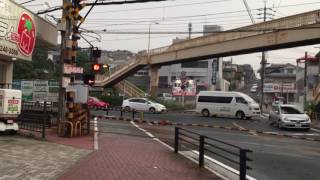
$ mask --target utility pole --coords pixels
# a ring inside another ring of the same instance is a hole
[[[66,41],[70,35],[71,23],[69,19],[68,18],[64,18],[69,14],[66,13],[68,13],[64,8],[62,12],[62,17],[60,21],[62,27],[60,31],[61,33],[61,40],[60,53],[60,57],[59,70],[60,68],[59,77],[59,99],[58,110],[59,114],[58,123],[64,121],[64,99],[65,91],[63,87],[63,80],[64,62],[65,58],[66,60],[66,55],[65,51],[66,47]],[[71,3],[71,1],[69,0],[64,0],[62,1],[63,5]]]
[[[267,62],[266,59],[265,55],[265,51],[262,52],[261,67],[260,75],[261,81],[261,86],[260,92],[261,94],[260,105],[261,113],[263,109],[264,97],[264,88],[265,72],[265,66]],[[264,23],[266,21],[267,9],[266,5],[266,1],[264,1],[263,15],[263,19]]]
[[[189,35],[188,39],[191,39],[192,29],[192,23],[189,23],[188,25],[188,29]]]
[[[307,96],[307,91],[308,93],[307,89],[308,91],[307,84],[307,75],[308,67],[307,62],[308,64],[307,60],[308,58],[308,54],[309,53],[305,52],[305,60],[304,75],[304,105],[303,103],[304,110],[306,110]]]

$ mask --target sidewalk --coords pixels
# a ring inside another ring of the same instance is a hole
[[[199,169],[196,164],[177,154],[160,143],[149,138],[144,138],[120,135],[104,134],[100,134],[99,139],[99,150],[96,151],[63,174],[59,179],[62,180],[79,180],[83,179],[88,180],[95,180],[99,179],[104,180],[120,180],[124,179],[133,180],[161,180],[165,179],[170,180],[176,179],[187,180],[195,180],[193,179],[202,180],[220,180],[220,178],[204,169]]]

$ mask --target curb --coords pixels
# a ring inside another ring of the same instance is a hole
[[[118,120],[122,121],[133,122],[142,124],[146,123],[154,125],[171,126],[187,126],[192,127],[190,126],[203,127],[210,128],[223,129],[237,131],[246,132],[252,134],[252,133],[269,135],[274,136],[278,136],[296,139],[303,140],[313,141],[320,142],[320,139],[311,138],[298,136],[285,134],[277,133],[264,132],[264,131],[248,129],[243,128],[226,126],[212,125],[205,124],[187,123],[180,123],[172,122],[168,120],[152,121],[143,120],[139,119],[125,118],[118,117],[105,115],[102,115],[98,116],[94,116],[100,119],[113,120]]]

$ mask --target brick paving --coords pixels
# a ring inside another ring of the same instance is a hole
[[[24,179],[41,180],[54,179],[63,173],[67,169],[76,164],[79,160],[88,155],[91,151],[84,149],[75,148],[45,141],[41,141],[30,138],[26,138],[19,136],[12,136],[0,135],[0,180],[26,180]]]
[[[50,129],[46,131],[46,138],[48,141],[60,144],[71,146],[77,148],[92,150],[93,150],[93,142],[94,144],[93,134],[86,135],[82,136],[72,137],[73,138],[63,137],[58,137],[57,134],[57,130],[55,129]]]
[[[196,164],[179,155],[172,152],[171,150],[157,142],[149,138],[134,137],[130,136],[106,134],[101,134],[99,137],[99,150],[93,153],[89,157],[85,158],[58,179],[63,180],[79,180],[83,179],[88,180],[127,180],[181,180],[210,180],[220,180],[220,178],[204,169],[199,169]]]

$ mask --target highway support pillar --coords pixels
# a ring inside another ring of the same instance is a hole
[[[157,97],[158,86],[159,82],[159,72],[160,66],[150,66],[150,93],[152,97]]]

